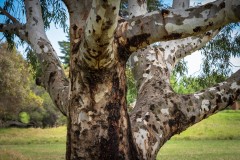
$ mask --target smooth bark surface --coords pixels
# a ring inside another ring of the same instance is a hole
[[[231,76],[227,81],[200,92],[188,95],[179,95],[172,90],[170,83],[170,75],[177,62],[205,44],[219,32],[219,28],[230,23],[240,21],[240,0],[221,0],[194,8],[188,8],[189,1],[185,0],[179,1],[174,0],[174,9],[164,10],[147,13],[146,0],[129,0],[129,17],[125,19],[118,16],[120,4],[119,0],[108,1],[104,0],[63,0],[69,10],[71,51],[70,56],[70,80],[66,78],[57,55],[45,33],[41,8],[39,0],[25,0],[26,24],[21,24],[9,13],[0,8],[1,13],[11,20],[12,24],[0,24],[0,31],[15,34],[20,38],[28,43],[35,50],[43,72],[40,78],[41,85],[48,91],[52,99],[61,112],[68,117],[67,145],[66,159],[70,160],[81,159],[100,159],[104,160],[121,159],[131,160],[142,159],[155,159],[159,150],[164,143],[175,134],[179,133],[192,125],[232,104],[235,100],[239,100],[240,90],[240,70]],[[126,81],[125,70],[127,61],[131,54],[133,72],[137,83],[138,95],[134,109],[129,115],[127,111],[126,94]],[[159,45],[155,47],[148,45],[160,41]]]

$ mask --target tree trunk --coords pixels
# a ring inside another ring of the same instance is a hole
[[[131,133],[128,112],[127,114],[126,90],[125,64],[120,61],[111,68],[107,69],[96,70],[89,68],[82,68],[75,66],[74,70],[71,73],[71,92],[69,109],[67,136],[67,150],[66,159],[70,160],[77,159],[91,160],[94,159],[106,160],[123,159],[130,159],[134,160],[138,159],[136,149],[134,145]]]
[[[42,69],[41,85],[48,91],[55,104],[63,114],[68,116],[67,143],[66,160],[90,159],[110,160],[121,159],[127,160],[148,159],[156,159],[157,154],[162,145],[175,134],[181,132],[192,125],[232,104],[235,100],[239,100],[240,92],[240,69],[224,82],[197,93],[186,95],[179,95],[172,90],[170,83],[170,75],[177,62],[209,41],[212,37],[218,33],[218,29],[230,23],[240,21],[240,0],[219,0],[196,8],[184,9],[166,9],[156,12],[146,13],[146,0],[130,0],[129,5],[130,19],[118,18],[120,0],[114,0],[63,0],[67,7],[70,15],[70,38],[71,44],[70,67],[70,83],[66,78],[55,51],[48,39],[45,31],[40,0],[25,0],[26,24],[21,23],[6,11],[0,8],[1,13],[7,17],[12,23],[4,24],[0,23],[0,32],[15,34],[29,43],[36,53]],[[141,49],[141,52],[132,57],[137,67],[135,76],[138,86],[138,96],[135,107],[131,113],[130,118],[127,112],[125,66],[129,55]],[[187,8],[189,0],[174,0],[173,8]],[[175,40],[176,38],[181,40],[161,43],[157,48],[150,47],[143,49],[153,43],[161,41]]]

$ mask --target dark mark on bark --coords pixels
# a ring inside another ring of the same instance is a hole
[[[219,3],[221,4],[219,5],[221,9],[225,8],[225,2],[221,2],[223,3]]]
[[[149,122],[150,116],[151,115],[145,115],[145,119],[148,123]]]
[[[48,85],[49,87],[51,82],[52,84],[55,80],[54,76],[58,73],[55,71],[54,71],[50,73],[48,83]]]
[[[204,8],[209,9],[214,5],[210,3],[209,3],[205,5],[204,4]]]
[[[195,122],[196,117],[194,116],[193,115],[190,119],[191,123],[194,124]]]
[[[77,28],[78,28],[76,24],[75,23],[72,27],[73,30],[77,30]]]
[[[192,30],[195,32],[200,32],[201,31],[201,27],[199,26],[198,26]]]
[[[170,12],[169,10],[163,9],[161,12],[161,13],[163,17],[167,16]]]
[[[98,15],[96,17],[96,22],[98,23],[102,18]]]
[[[182,37],[182,33],[172,33],[172,34],[162,37],[167,40],[178,39]]]
[[[145,34],[137,35],[135,36],[130,39],[128,39],[128,44],[130,44],[132,46],[137,47],[142,44],[142,43],[147,41],[147,38],[151,36],[151,34],[147,33],[143,33]]]

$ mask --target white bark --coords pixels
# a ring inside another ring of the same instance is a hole
[[[38,0],[25,0],[26,17],[27,21],[26,25],[27,39],[30,45],[35,51],[42,68],[43,74],[41,78],[42,86],[46,88],[55,104],[64,115],[67,115],[68,97],[68,81],[64,73],[59,60],[56,53],[46,35],[44,28],[40,3]]]
[[[146,14],[147,12],[147,4],[146,0],[128,0],[128,8],[129,18],[131,18]]]
[[[80,52],[84,54],[80,57],[83,62],[88,66],[92,68],[98,69],[112,66],[115,56],[113,53],[115,48],[113,44],[114,37],[114,33],[117,26],[117,20],[119,9],[120,4],[120,0],[104,1],[93,0],[92,7],[88,16],[88,18],[86,22],[86,27],[84,31],[84,41],[85,42],[81,43],[81,48]]]
[[[120,23],[117,30],[116,35],[120,44],[126,47],[132,52],[158,41],[164,41],[168,40],[185,38],[191,36],[195,36],[208,31],[217,29],[231,22],[239,22],[240,16],[238,11],[240,6],[240,1],[236,0],[219,0],[200,7],[183,10],[177,9],[163,10],[159,13],[160,12],[152,12],[147,14],[143,16],[139,16],[133,19]]]

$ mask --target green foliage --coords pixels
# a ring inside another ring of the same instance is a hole
[[[137,92],[135,81],[132,74],[131,70],[128,66],[126,69],[127,83],[127,89],[128,87],[127,94],[127,100],[128,106],[131,102],[132,103],[136,100]]]
[[[195,92],[204,89],[199,85],[198,80],[199,79],[192,77],[188,77],[184,76],[180,78],[181,79],[177,81],[176,76],[172,76],[170,82],[174,91],[181,94],[186,94],[193,93]]]
[[[36,78],[41,76],[42,72],[42,70],[40,66],[40,62],[39,64],[38,60],[36,56],[36,53],[29,47],[27,47],[25,51],[27,54],[26,59],[31,69],[34,79],[36,79]]]
[[[19,113],[22,109],[26,109],[29,105],[33,103],[37,105],[39,104],[37,99],[33,96],[28,96],[32,94],[32,92],[30,89],[30,83],[31,79],[29,74],[29,70],[26,63],[25,62],[19,53],[14,49],[10,52],[7,48],[7,44],[0,44],[0,48],[1,52],[0,57],[0,89],[1,87],[0,94],[0,114],[1,119],[18,119],[18,115]]]
[[[65,41],[59,41],[58,43],[60,47],[61,51],[61,52],[63,55],[64,56],[59,56],[61,60],[62,60],[64,65],[65,65],[65,68],[69,67],[70,57],[70,37],[68,34],[67,39],[69,40]]]
[[[41,4],[43,19],[45,28],[48,29],[50,28],[50,24],[53,22],[56,26],[59,26],[64,29],[65,33],[68,29],[68,27],[66,23],[67,21],[67,9],[63,2],[58,0],[40,0]]]
[[[27,124],[28,124],[30,120],[30,117],[28,113],[26,112],[20,112],[19,117],[21,122]]]
[[[182,94],[187,94],[196,92],[207,88],[212,86],[217,83],[219,83],[227,79],[226,78],[226,77],[222,75],[217,73],[213,73],[212,75],[207,75],[209,76],[204,75],[197,77],[189,77],[185,76],[179,77],[179,79],[178,80],[176,75],[174,75],[172,76],[170,82],[172,87],[175,92]]]
[[[240,50],[239,52],[240,46],[240,40],[239,42],[240,33],[236,31],[240,29],[239,23],[234,23],[236,24],[231,24],[223,28],[221,32],[211,41],[201,49],[201,52],[204,57],[202,67],[202,75],[216,75],[216,72],[217,73],[223,76],[227,76],[231,73],[231,69],[230,68],[232,65],[230,61],[231,56],[232,57],[240,57]]]
[[[147,7],[149,8],[147,8],[149,12],[162,9],[162,8],[166,8],[167,7],[163,2],[162,0],[147,0]]]
[[[11,121],[16,121],[20,120],[21,122],[29,124],[36,127],[52,127],[58,125],[62,125],[66,123],[66,119],[54,105],[51,99],[48,94],[43,88],[36,86],[33,79],[33,75],[31,73],[28,65],[19,53],[15,49],[11,50],[11,51],[7,49],[7,44],[0,44],[0,48],[1,52],[0,57],[0,110],[0,120],[4,122]]]

